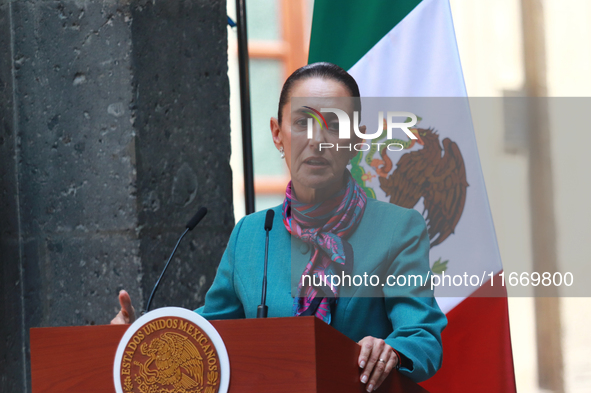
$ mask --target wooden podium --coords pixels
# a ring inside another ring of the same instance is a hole
[[[264,392],[299,393],[325,392],[334,393],[365,392],[365,385],[359,381],[361,373],[357,363],[360,346],[335,329],[314,317],[278,318],[211,321],[221,336],[226,346],[230,361],[230,393]],[[118,344],[129,325],[105,325],[101,326],[42,328],[30,329],[32,393],[114,393],[113,372],[114,359]],[[377,392],[396,392],[423,393],[427,391],[406,377],[394,370]]]

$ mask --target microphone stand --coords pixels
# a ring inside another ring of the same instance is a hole
[[[147,304],[144,314],[149,312],[150,306],[156,291],[171,261],[177,250],[180,243],[188,231],[193,230],[196,225],[203,219],[207,212],[207,208],[201,207],[197,212],[191,219],[187,224],[185,230],[177,242],[167,262],[152,291]]]
[[[261,305],[257,306],[257,318],[266,318],[268,311],[268,306],[266,306],[267,279],[267,271],[268,257],[269,235],[269,230],[266,230],[265,254],[264,265],[264,271],[262,291]]]
[[[266,232],[265,250],[264,265],[264,271],[262,289],[261,305],[257,306],[257,318],[266,318],[268,311],[268,306],[266,306],[267,279],[268,252],[269,244],[269,233],[272,228],[274,215],[274,210],[268,210],[266,215],[264,228]]]
[[[176,252],[178,247],[184,236],[188,233],[189,229],[190,228],[186,228],[185,230],[178,240],[167,262],[152,291],[150,296],[144,313],[150,312],[149,311],[149,310],[152,300],[161,280],[165,273],[173,257]]]

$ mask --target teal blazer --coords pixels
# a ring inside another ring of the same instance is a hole
[[[442,360],[441,333],[448,321],[438,306],[428,285],[409,287],[379,285],[343,286],[330,324],[356,342],[367,336],[381,338],[409,360],[408,367],[401,367],[399,371],[417,382],[431,378],[440,367]],[[383,283],[388,275],[418,275],[427,280],[429,269],[429,238],[424,220],[419,212],[369,198],[359,228],[347,239],[354,251],[354,265],[352,275],[378,275]],[[234,228],[212,285],[206,295],[205,305],[195,311],[209,320],[222,319],[254,318],[260,301],[264,264],[265,233],[264,228],[265,210],[245,217]],[[302,273],[311,256],[311,248],[289,234],[284,225],[280,206],[274,208],[275,216],[269,242],[267,301],[269,317],[292,317],[293,299]]]

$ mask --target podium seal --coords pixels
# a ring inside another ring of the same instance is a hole
[[[144,315],[130,326],[119,343],[113,369],[115,389],[117,393],[227,393],[230,373],[228,356],[224,343],[215,328],[205,319],[193,311],[175,307],[168,307],[155,310]]]

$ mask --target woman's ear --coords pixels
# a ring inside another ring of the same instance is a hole
[[[282,137],[281,135],[279,122],[278,122],[277,118],[273,117],[271,117],[270,122],[270,129],[272,134],[272,138],[275,145],[277,149],[279,149],[284,146],[283,145]]]

